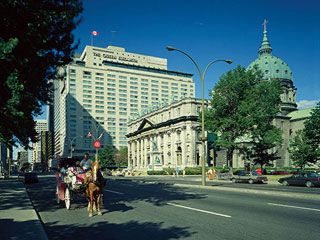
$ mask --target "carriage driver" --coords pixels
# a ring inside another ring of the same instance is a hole
[[[80,163],[80,168],[82,168],[85,172],[91,169],[91,159],[89,159],[89,154],[87,153],[85,153],[84,158]],[[101,173],[100,168],[98,171],[98,176],[99,182],[101,182],[105,187],[106,183],[106,182]]]
[[[89,154],[87,153],[85,153],[84,158],[80,163],[80,168],[84,170],[85,171],[86,171],[90,170],[91,166],[91,159],[89,159]]]

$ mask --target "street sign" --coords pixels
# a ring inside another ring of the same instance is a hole
[[[101,144],[99,140],[96,140],[93,144],[95,148],[100,148],[101,146]]]

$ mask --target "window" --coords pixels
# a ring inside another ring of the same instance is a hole
[[[127,77],[125,76],[119,76],[119,79],[127,79]]]
[[[94,106],[98,109],[104,109],[104,106],[98,105]]]
[[[130,89],[137,90],[138,88],[139,87],[131,86],[130,85]]]
[[[138,85],[138,82],[130,82],[131,85]]]
[[[94,98],[99,99],[104,99],[104,97],[102,96],[97,96]]]
[[[152,83],[160,83],[156,80],[151,80]]]
[[[96,86],[95,89],[100,90],[104,90],[104,87],[102,87]]]
[[[88,84],[92,84],[92,82],[87,80],[83,80],[83,83]]]
[[[108,91],[116,91],[116,89],[112,88],[107,88]]]
[[[97,110],[94,112],[99,113],[104,113],[104,111],[102,110]]]
[[[92,86],[87,85],[83,85],[83,88],[92,89]]]
[[[119,85],[120,88],[127,88],[127,85]]]
[[[108,83],[107,86],[111,87],[115,87],[116,85],[113,83]]]
[[[83,102],[86,103],[91,103],[93,101],[91,100],[84,99]]]
[[[91,75],[91,72],[87,71],[83,71],[83,74],[86,75]]]
[[[126,102],[127,100],[128,99],[120,98],[119,97],[119,101]]]
[[[138,80],[138,78],[132,77],[130,77],[130,80]]]
[[[108,82],[117,82],[113,79],[107,79]]]
[[[92,95],[83,95],[83,98],[92,98]]]
[[[97,85],[103,86],[105,84],[102,82],[95,82],[96,86]]]
[[[117,110],[115,109],[117,108],[113,107],[108,106],[107,109],[110,110]]]
[[[90,90],[83,90],[83,93],[92,93],[92,91]]]
[[[127,90],[125,89],[119,89],[119,92],[125,92],[126,94]]]
[[[108,105],[116,105],[116,102],[107,102]]]
[[[148,84],[146,83],[141,83],[141,86],[148,86]]]
[[[178,86],[178,83],[171,83],[172,86]]]
[[[95,94],[102,94],[103,96],[104,92],[100,91],[95,91]]]
[[[127,81],[119,80],[119,83],[127,84]]]
[[[116,76],[111,74],[107,74],[108,77],[112,77],[115,78]]]
[[[76,73],[76,70],[74,69],[70,69],[70,73]]]

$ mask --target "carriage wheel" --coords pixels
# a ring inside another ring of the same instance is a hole
[[[56,200],[57,204],[60,204],[59,192],[59,188],[57,184],[56,187]]]
[[[69,210],[71,205],[71,193],[68,187],[67,189],[66,187],[65,192],[65,205],[67,210]]]

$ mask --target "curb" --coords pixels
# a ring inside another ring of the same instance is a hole
[[[31,204],[34,211],[38,219],[38,223],[37,224],[40,231],[39,234],[39,239],[46,240],[48,240],[48,237],[45,230],[44,225],[38,212],[37,212],[35,207],[30,197],[29,193],[24,185],[24,184],[20,183],[22,184],[29,199],[30,204]]]
[[[240,188],[242,189],[229,187],[228,188],[216,186],[208,186],[185,184],[173,184],[173,186],[182,187],[195,188],[199,188],[211,190],[216,190],[223,191],[248,193],[268,195],[283,197],[290,197],[303,199],[307,199],[320,200],[320,196],[316,194],[295,193],[283,192],[274,191],[266,190],[260,190],[246,189]]]
[[[265,195],[283,197],[290,197],[294,198],[305,199],[320,200],[320,195],[315,194],[301,193],[284,192],[267,190],[259,190],[239,188],[230,187],[210,186],[195,185],[191,184],[171,183],[166,183],[154,181],[146,181],[138,179],[130,179],[130,180],[138,183],[149,184],[160,184],[173,186],[178,187],[196,188],[200,189],[215,190],[221,191],[236,192],[247,193]],[[277,185],[276,182],[272,185]]]

